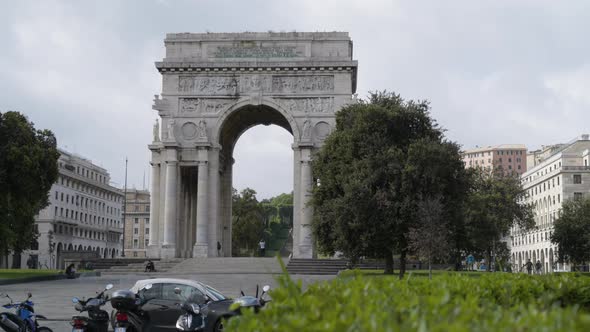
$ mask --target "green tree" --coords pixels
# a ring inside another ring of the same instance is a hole
[[[263,211],[259,203],[256,198],[256,191],[247,187],[239,193],[233,188],[232,201],[232,251],[236,256],[243,252],[248,255],[255,253],[259,241],[264,235],[265,224],[263,218]]]
[[[56,146],[56,140],[52,132],[48,130],[37,130],[31,122],[23,115],[17,112],[0,113],[0,254],[6,254],[11,251],[19,258],[23,250],[30,248],[37,235],[34,229],[34,218],[40,210],[48,205],[48,194],[58,175],[57,161],[59,156]],[[20,268],[20,259],[14,259],[13,267]]]
[[[444,141],[443,132],[430,116],[428,103],[403,100],[399,95],[383,92],[371,94],[369,100],[343,108],[336,116],[336,129],[327,139],[324,145],[314,158],[313,164],[314,176],[320,180],[320,185],[315,188],[312,201],[315,211],[312,226],[320,251],[330,254],[340,250],[354,262],[361,256],[384,258],[386,265],[385,273],[393,273],[393,253],[400,253],[400,277],[404,275],[406,259],[409,249],[409,230],[419,217],[416,211],[420,197],[441,195],[444,199],[445,218],[454,215],[450,209],[454,200],[462,202],[466,190],[457,189],[464,183],[464,167],[456,144]]]
[[[590,261],[590,197],[583,199],[572,199],[566,200],[563,204],[561,212],[558,218],[554,223],[554,230],[551,236],[551,242],[558,244],[558,258],[560,262],[570,262],[572,267]]]
[[[535,227],[534,216],[532,205],[523,202],[527,194],[522,187],[520,180],[517,176],[506,174],[500,169],[494,172],[490,172],[477,167],[471,173],[472,184],[465,208],[467,230],[473,251],[484,256],[488,262],[487,266],[489,271],[493,253],[496,257],[501,252],[503,239],[509,232],[512,227],[516,226],[522,229],[531,229]]]
[[[418,203],[418,218],[417,223],[411,226],[409,235],[411,248],[415,252],[422,258],[426,258],[429,274],[429,279],[432,279],[432,262],[437,259],[441,260],[446,258],[449,254],[449,228],[447,222],[443,217],[444,208],[441,197],[428,197]]]

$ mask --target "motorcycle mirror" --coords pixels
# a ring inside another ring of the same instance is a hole
[[[174,293],[178,295],[182,294],[181,293],[181,289],[177,287],[175,288],[174,289]]]
[[[32,297],[32,293],[28,292],[30,293],[27,293],[28,298],[31,298]]]
[[[194,313],[198,315],[199,313],[200,315],[200,306],[197,304],[191,304],[191,308],[193,312]]]
[[[270,286],[269,285],[265,285],[264,287],[263,285],[263,292],[266,293],[270,290]]]
[[[76,297],[72,298],[72,300],[73,303],[78,303],[79,301],[80,300]]]
[[[107,290],[109,290],[113,288],[113,284],[107,284],[105,288]]]

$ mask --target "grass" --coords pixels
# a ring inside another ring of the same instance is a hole
[[[55,275],[62,271],[58,270],[49,270],[43,269],[45,270],[33,269],[0,269],[0,279],[16,279],[32,277],[39,276],[44,276]]]
[[[397,278],[399,275],[399,270],[394,270],[394,275],[385,275],[382,269],[355,269],[351,270],[345,270],[340,272],[339,277],[354,277],[360,275],[364,276],[379,277],[393,277]],[[476,278],[489,273],[484,271],[459,271],[437,270],[432,270],[433,277],[444,275],[462,275]],[[410,276],[414,277],[428,277],[428,270],[406,270],[405,278]],[[556,273],[559,274],[574,274],[586,277],[590,277],[590,273],[586,272],[569,272],[563,273]]]

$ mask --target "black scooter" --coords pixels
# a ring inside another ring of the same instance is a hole
[[[87,300],[81,300],[75,297],[71,300],[75,305],[75,309],[81,313],[85,311],[88,311],[88,316],[73,316],[70,322],[72,326],[72,332],[108,332],[109,314],[100,308],[105,305],[108,300],[108,296],[104,293],[114,286],[111,284],[107,284],[105,289],[98,293],[96,297],[92,298],[92,297]]]
[[[135,294],[128,290],[120,290],[113,292],[111,299],[111,306],[115,309],[112,313],[111,321],[112,321],[114,332],[140,332],[144,330],[144,327],[148,325],[149,321],[149,317],[141,310],[141,306],[150,300],[144,297],[144,292],[152,288],[152,284],[147,284]]]
[[[176,327],[178,331],[183,331],[200,332],[204,331],[206,323],[206,316],[208,311],[207,306],[207,298],[202,296],[201,294],[194,294],[190,299],[185,298],[185,302],[180,305],[183,313],[177,320]],[[180,288],[175,288],[174,290],[175,294],[184,297]]]

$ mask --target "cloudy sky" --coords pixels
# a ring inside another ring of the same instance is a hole
[[[447,135],[467,148],[496,144],[521,143],[534,150],[541,145],[568,141],[579,134],[590,132],[590,1],[497,0],[489,1],[368,1],[323,0],[193,1],[151,0],[121,1],[2,1],[0,8],[0,111],[16,110],[24,113],[39,127],[53,130],[61,147],[85,156],[108,169],[115,184],[123,184],[125,157],[129,158],[129,184],[140,189],[149,178],[149,143],[156,112],[151,109],[153,95],[160,92],[160,76],[153,63],[164,56],[163,39],[168,32],[316,31],[348,31],[354,42],[354,59],[358,60],[358,92],[361,97],[374,90],[393,90],[406,98],[431,100],[433,117],[448,130]],[[252,187],[264,198],[292,190],[292,137],[283,128],[258,126],[246,132],[236,144],[234,182],[236,188]]]

